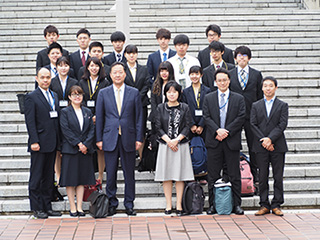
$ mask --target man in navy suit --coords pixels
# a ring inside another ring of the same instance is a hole
[[[52,25],[48,25],[44,30],[44,38],[46,39],[48,46],[53,43],[57,41],[59,37],[59,33],[58,29],[54,26]],[[50,61],[48,57],[47,48],[45,48],[43,49],[37,53],[36,66],[36,70],[38,70],[40,68],[50,64]],[[67,57],[69,56],[69,52],[66,50],[64,49],[60,52],[62,52],[62,55]]]
[[[233,212],[238,215],[245,214],[241,207],[241,178],[239,166],[241,143],[241,131],[245,118],[245,102],[243,96],[229,90],[230,78],[229,72],[223,68],[219,68],[215,74],[215,79],[218,89],[218,90],[205,96],[203,108],[203,114],[207,130],[206,135],[207,159],[208,174],[209,208],[206,214],[213,214],[217,212],[214,206],[214,200],[215,196],[213,190],[214,184],[221,176],[221,171],[224,165],[226,165],[229,179],[232,185],[233,199],[234,209],[233,207]]]
[[[156,38],[158,42],[160,48],[159,50],[152,53],[148,56],[147,67],[148,67],[148,71],[151,77],[151,86],[154,81],[155,81],[157,74],[158,68],[161,62],[165,61],[170,58],[174,56],[176,53],[176,51],[172,50],[169,48],[169,44],[171,37],[171,33],[169,30],[165,29],[159,29],[156,34]]]
[[[285,154],[288,150],[284,132],[287,126],[288,120],[288,104],[280,100],[276,97],[277,81],[274,77],[267,77],[263,79],[262,88],[264,95],[264,99],[261,99],[252,105],[250,122],[254,136],[253,147],[253,151],[255,152],[259,168],[259,175],[260,201],[259,203],[261,207],[259,211],[254,214],[257,216],[268,214],[272,209],[272,213],[278,216],[283,216],[283,213],[280,208],[280,205],[284,203],[283,182],[283,178]],[[269,200],[269,172],[270,162],[271,164],[274,181],[274,195],[271,204]]]
[[[86,29],[85,28],[81,28],[77,33],[77,42],[79,46],[79,50],[78,50],[70,55],[70,67],[74,70],[75,78],[77,79],[81,79],[81,76],[78,76],[79,69],[83,66],[85,66],[86,60],[88,59],[89,49],[89,44],[91,40],[91,36],[90,32]]]
[[[244,97],[246,105],[246,120],[243,127],[245,132],[247,143],[249,149],[250,161],[250,167],[254,180],[255,186],[258,187],[258,181],[259,183],[258,174],[258,166],[256,160],[255,154],[252,150],[253,139],[253,135],[250,124],[250,115],[252,104],[263,97],[262,89],[261,84],[262,80],[262,76],[261,72],[249,66],[249,62],[251,58],[251,51],[248,47],[244,46],[240,46],[235,49],[234,57],[238,65],[238,66],[230,71],[230,90],[236,92],[240,94]]]
[[[209,44],[213,41],[219,41],[221,37],[221,29],[218,25],[212,24],[206,28],[206,34]],[[198,53],[198,59],[203,69],[207,67],[212,64],[211,56],[210,55],[210,51],[209,47],[206,47]],[[225,62],[229,63],[234,64],[233,54],[231,49],[225,47],[225,50],[222,57]]]
[[[103,58],[103,63],[109,66],[110,66],[115,62],[121,62],[126,63],[126,59],[124,56],[124,46],[126,38],[123,32],[119,31],[117,31],[113,33],[112,34],[110,38],[110,39],[113,46],[113,52]]]
[[[39,68],[36,78],[38,85],[37,89],[27,95],[25,101],[25,120],[27,127],[29,137],[28,142],[28,150],[31,154],[31,160],[29,184],[29,191],[30,207],[33,212],[34,210],[34,216],[38,218],[46,218],[49,216],[61,216],[61,212],[52,211],[51,201],[52,197],[52,192],[54,177],[54,163],[57,147],[59,143],[59,123],[58,119],[59,103],[57,94],[49,90],[51,79],[50,71],[45,68]]]
[[[124,81],[126,77],[126,67],[124,63],[116,62],[111,65],[111,78],[114,84],[101,90],[98,95],[96,107],[96,129],[97,147],[105,152],[105,161],[107,177],[106,193],[109,199],[109,209],[108,216],[115,215],[118,204],[118,200],[116,196],[117,186],[117,173],[119,157],[120,157],[125,181],[124,207],[125,206],[127,215],[137,215],[134,210],[135,188],[135,179],[134,175],[136,151],[140,148],[143,141],[143,121],[141,100],[138,89],[125,85]]]

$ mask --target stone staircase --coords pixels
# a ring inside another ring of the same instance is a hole
[[[289,104],[289,123],[286,133],[289,149],[286,159],[284,187],[285,191],[285,208],[318,208],[320,199],[320,54],[320,11],[305,10],[300,2],[295,0],[243,0],[240,5],[237,1],[227,0],[159,0],[131,0],[130,5],[130,16],[131,42],[139,47],[139,62],[145,65],[148,54],[158,49],[154,33],[161,27],[168,28],[174,36],[183,32],[190,37],[191,43],[189,48],[190,54],[196,56],[197,52],[206,46],[207,42],[204,31],[207,25],[214,23],[222,27],[222,42],[231,49],[241,45],[248,45],[253,52],[251,66],[262,71],[263,76],[272,75],[279,80],[278,96]],[[90,1],[0,0],[0,168],[0,214],[7,214],[29,212],[29,206],[27,186],[28,182],[30,158],[26,150],[27,134],[23,116],[19,112],[16,94],[34,90],[35,61],[37,51],[45,47],[46,43],[42,34],[44,26],[50,24],[57,26],[60,32],[59,42],[71,52],[77,49],[75,35],[78,29],[86,26],[92,34],[92,40],[101,41],[105,47],[105,53],[109,53],[112,49],[109,38],[111,33],[115,30],[115,11],[111,9],[116,1]],[[153,173],[137,173],[136,196],[135,207],[140,211],[154,211],[161,210],[166,206],[161,184],[153,182]],[[246,209],[257,208],[259,200],[257,196],[252,198],[243,198],[243,205]],[[68,201],[53,203],[55,209],[68,211]],[[124,185],[122,175],[120,172],[118,190],[122,198]],[[243,136],[244,151],[247,151],[245,141]],[[274,183],[270,179],[271,189]],[[65,194],[65,189],[60,190]]]

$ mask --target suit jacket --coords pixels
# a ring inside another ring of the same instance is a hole
[[[110,66],[103,64],[103,65],[106,75],[107,80],[111,83],[112,83],[112,81],[110,75],[110,70],[111,70]],[[82,76],[83,76],[85,68],[85,66],[84,66],[80,67],[80,68],[78,72],[78,81],[81,81]]]
[[[106,79],[103,80],[99,82],[99,84],[95,92],[91,98],[90,97],[90,93],[88,84],[88,80],[81,79],[79,84],[81,88],[82,88],[84,92],[84,96],[83,101],[84,106],[87,106],[87,102],[88,100],[92,100],[95,101],[95,107],[96,105],[96,101],[100,90],[110,85],[109,81]],[[90,110],[91,110],[94,115],[96,111],[94,110],[97,108],[91,108],[90,106]],[[91,85],[90,88],[92,89]]]
[[[262,98],[263,97],[262,86],[262,76],[261,72],[250,67],[249,68],[249,75],[248,79],[247,84],[244,90],[242,90],[239,80],[238,75],[238,66],[230,71],[230,87],[229,85],[230,90],[238,93],[244,96],[246,105],[246,119],[249,120],[250,118],[251,106],[252,108],[252,103]]]
[[[37,53],[36,66],[36,70],[47,65],[50,65],[50,61],[48,57],[47,48],[45,48],[43,49]],[[62,55],[68,57],[69,57],[69,52],[65,49],[63,49],[63,51]]]
[[[96,106],[96,142],[103,141],[103,151],[112,151],[117,147],[119,127],[121,125],[121,139],[123,148],[127,152],[131,152],[135,151],[135,141],[143,142],[143,118],[141,100],[140,95],[138,90],[132,87],[125,85],[120,117],[117,108],[116,99],[114,92],[113,85],[109,86],[109,87],[102,89],[99,93]]]
[[[170,113],[169,112],[167,103],[163,103],[158,105],[155,119],[155,125],[158,135],[159,139],[160,142],[165,143],[165,142],[161,137],[166,134],[168,134],[169,124],[169,117]],[[180,115],[179,124],[178,135],[182,134],[186,137],[181,141],[183,143],[188,142],[188,137],[189,131],[191,127],[191,116],[189,108],[187,104],[185,103],[180,103]]]
[[[114,52],[111,52],[111,53],[103,58],[102,62],[107,65],[109,66],[113,65],[111,64],[115,62],[117,61],[116,58],[116,57]],[[126,63],[127,61],[125,57],[126,56],[123,56],[121,62]]]
[[[26,95],[25,102],[25,120],[27,127],[29,137],[28,142],[28,151],[31,152],[31,144],[35,143],[39,143],[40,147],[40,151],[38,152],[45,153],[54,152],[59,144],[59,122],[58,118],[50,118],[50,114],[51,108],[47,100],[39,88],[37,88],[32,92]],[[56,93],[52,92],[55,100],[55,110],[59,112],[58,97]]]
[[[161,62],[160,50],[154,52],[150,54],[149,54],[147,62],[148,71],[151,77],[151,84],[154,82],[157,76],[158,68]],[[172,57],[176,54],[176,51],[169,49],[169,56],[167,56],[167,60],[168,59]]]
[[[284,134],[284,130],[286,129],[288,121],[288,104],[282,101],[277,98],[275,98],[269,117],[267,115],[264,98],[252,104],[251,116],[250,120],[252,131],[254,135],[253,148],[253,152],[268,152],[261,144],[260,139],[265,137],[269,137],[274,145],[274,152],[287,152],[288,150],[286,140]]]
[[[242,126],[245,120],[245,104],[243,96],[237,93],[230,91],[228,103],[226,120],[225,125],[225,129],[229,131],[229,136],[223,140],[227,143],[228,147],[232,150],[241,150],[241,134]],[[216,138],[217,134],[216,132],[220,127],[220,112],[218,96],[218,91],[207,94],[204,99],[203,112],[205,123],[207,129],[206,136],[206,147],[215,148],[219,147],[219,142]]]
[[[59,76],[54,77],[56,78],[52,78],[50,86],[50,89],[55,92],[56,92],[58,96],[58,100],[69,100],[68,98],[68,94],[71,87],[75,85],[79,85],[78,80],[69,77],[67,81],[65,92],[65,96],[63,96],[63,91],[62,86],[60,81]]]
[[[198,59],[203,69],[211,65],[210,56],[210,51],[209,47],[206,47],[198,53]],[[225,46],[225,50],[223,55],[222,56],[223,60],[226,62],[234,65],[234,60],[232,50],[226,47]]]
[[[210,89],[202,84],[201,83],[200,94],[200,108],[197,107],[197,104],[193,89],[193,87],[191,86],[183,90],[183,95],[182,93],[183,98],[183,102],[187,103],[188,107],[189,105],[190,112],[192,117],[191,126],[195,125],[204,127],[204,120],[203,116],[195,116],[195,110],[198,109],[202,109],[205,96],[207,94],[210,92]]]
[[[126,71],[126,73],[125,84],[132,87],[137,88],[139,91],[142,102],[142,107],[145,107],[150,104],[150,102],[147,94],[149,90],[150,86],[149,74],[148,71],[147,66],[143,66],[137,63],[136,77],[134,82],[130,69],[127,66]]]
[[[202,82],[203,84],[211,89],[211,91],[216,91],[217,89],[217,88],[214,83],[215,79],[214,74],[216,70],[214,64],[210,65],[203,70]],[[221,67],[226,69],[229,71],[232,69],[236,68],[235,67],[234,65],[229,63],[223,62],[222,66]]]
[[[81,131],[78,119],[73,107],[71,105],[61,110],[60,123],[61,130],[62,134],[62,146],[61,153],[71,154],[75,154],[79,153],[79,149],[77,145],[81,142],[88,148],[89,154],[94,152],[93,144],[95,139],[94,125],[92,120],[92,116],[91,110],[85,107],[81,107],[82,112],[84,120],[83,124],[83,128]]]
[[[71,54],[70,57],[70,67],[74,70],[74,74],[76,79],[81,79],[81,76],[83,75],[79,76],[78,75],[79,71],[81,67],[83,67],[81,58],[80,57],[80,50],[77,50],[77,51]]]

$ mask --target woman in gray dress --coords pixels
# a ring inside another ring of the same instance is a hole
[[[176,81],[169,81],[164,88],[164,92],[167,102],[158,105],[155,121],[156,128],[159,135],[159,145],[156,168],[155,181],[163,181],[163,187],[166,200],[166,205],[165,214],[172,214],[172,193],[173,181],[175,181],[176,195],[176,214],[181,217],[182,211],[182,197],[184,189],[184,181],[189,181],[194,180],[193,170],[188,141],[187,137],[191,126],[191,116],[188,105],[179,102],[182,88]]]

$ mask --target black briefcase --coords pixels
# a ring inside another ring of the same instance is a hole
[[[107,196],[103,191],[99,190],[98,190],[91,193],[87,200],[90,202],[89,213],[93,218],[106,218],[108,213],[109,203],[108,197]]]

